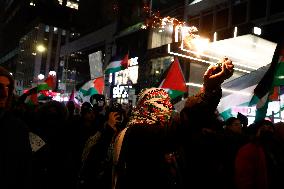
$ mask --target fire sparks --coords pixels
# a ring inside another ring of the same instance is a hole
[[[180,26],[185,26],[185,22],[182,22],[175,18],[172,18],[168,16],[163,18],[161,17],[159,12],[155,13],[153,13],[151,17],[146,19],[145,24],[145,28],[164,28],[169,25]]]
[[[173,41],[177,42],[181,41],[183,46],[189,49],[191,49],[201,53],[202,52],[207,48],[209,43],[209,39],[202,38],[202,37],[198,35],[198,29],[194,26],[187,26],[185,22],[179,21],[178,19],[169,17],[170,16],[164,17],[160,17],[160,16],[159,12],[153,14],[150,18],[146,19],[145,23],[142,28],[145,29],[150,28],[154,28],[159,29],[159,32],[163,32],[166,27],[173,27],[174,37]]]

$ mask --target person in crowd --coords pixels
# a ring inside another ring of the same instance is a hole
[[[197,186],[200,188],[223,188],[224,184],[223,176],[224,174],[224,163],[223,159],[224,149],[223,121],[219,119],[219,115],[216,112],[217,107],[222,96],[221,84],[233,75],[233,70],[234,66],[231,60],[224,58],[221,63],[221,65],[210,65],[203,77],[203,86],[200,92],[195,95],[191,96],[186,99],[185,105],[180,114],[181,120],[181,124],[177,131],[179,143],[184,159],[182,174],[184,178],[184,188],[193,188]]]
[[[74,119],[75,115],[75,105],[74,101],[70,100],[66,103],[66,107],[68,111],[68,120],[72,121]]]
[[[168,183],[171,181],[168,176],[169,171],[167,169],[168,162],[167,156],[168,150],[166,138],[167,128],[169,128],[170,119],[173,111],[173,105],[171,104],[169,95],[164,89],[158,88],[148,88],[142,90],[138,96],[137,106],[133,111],[127,125],[123,139],[121,139],[121,133],[117,138],[114,151],[114,163],[115,173],[113,176],[113,188],[129,189],[132,188],[140,189],[145,188],[164,188],[162,189],[171,188],[173,183]]]
[[[204,76],[204,87],[200,94],[188,98],[186,102],[185,107],[180,114],[180,126],[178,121],[173,121],[173,106],[167,93],[164,89],[156,88],[143,89],[138,96],[137,106],[133,111],[126,128],[117,138],[114,151],[114,164],[115,169],[113,179],[113,188],[188,188],[192,183],[194,187],[202,188],[216,186],[213,179],[216,178],[218,169],[214,163],[219,163],[215,156],[220,152],[216,151],[219,141],[215,141],[215,133],[218,129],[222,129],[222,125],[217,118],[215,111],[221,97],[221,85],[224,80],[232,76],[233,72],[233,65],[230,60],[224,59],[221,66],[210,66]],[[209,158],[213,158],[214,161],[201,161]],[[197,141],[197,137],[204,134],[204,137]],[[174,141],[178,139],[178,147]],[[177,156],[180,160],[175,161]],[[192,159],[192,155],[197,158]],[[192,160],[198,160],[196,163]],[[194,146],[191,142],[195,142]],[[169,166],[169,164],[176,166]],[[195,166],[191,165],[198,164]]]
[[[105,97],[103,94],[95,94],[91,96],[90,99],[90,103],[92,104],[94,112],[95,112],[95,114],[103,115],[105,112],[105,108],[106,104]]]
[[[46,143],[41,149],[34,153],[33,158],[34,164],[33,183],[39,188],[45,189],[50,188],[58,188],[56,187],[65,188],[71,188],[72,183],[72,179],[70,169],[72,165],[71,162],[71,151],[73,147],[71,142],[73,139],[70,134],[70,128],[66,124],[68,116],[68,111],[64,104],[60,102],[56,101],[49,101],[39,106],[37,114],[36,123],[37,128],[34,132]]]
[[[242,124],[240,120],[238,118],[234,117],[231,117],[227,119],[225,123],[225,131],[229,133],[236,133],[241,134],[242,132]]]
[[[100,126],[99,126],[94,122],[96,122],[96,118],[95,113],[94,113],[92,104],[88,102],[84,102],[81,107],[79,123],[76,123],[76,127],[77,126],[79,130],[80,140],[81,149],[83,149],[85,143],[88,139],[89,137],[93,135],[99,130]]]
[[[247,143],[248,143],[248,138],[244,133],[243,126],[240,119],[236,117],[231,117],[226,120],[225,124],[224,133],[224,150],[223,154],[224,168],[224,176],[223,178],[225,183],[224,188],[231,189],[237,188],[235,186],[234,178],[235,170],[235,162],[236,156],[240,148]]]
[[[71,130],[72,141],[69,141],[71,146],[73,147],[71,151],[72,155],[72,171],[74,183],[75,187],[77,185],[78,175],[81,165],[81,158],[82,154],[85,144],[89,137],[93,136],[98,130],[99,130],[97,125],[93,123],[95,123],[95,115],[91,103],[86,101],[81,105],[79,117],[77,119],[69,120],[68,122],[68,126]]]
[[[114,139],[119,131],[120,131],[125,127],[126,113],[122,108],[121,104],[117,103],[112,103],[107,112],[106,111],[107,120],[104,124],[103,128],[99,129],[99,131],[94,135],[90,137],[85,144],[81,159],[81,167],[79,175],[78,188],[83,189],[99,188],[106,189],[111,188],[112,180],[112,168],[113,166],[112,155]]]
[[[0,67],[0,151],[0,188],[32,188],[32,181],[31,183],[32,173],[31,160],[32,154],[31,147],[29,141],[29,136],[27,127],[24,122],[16,118],[10,111],[11,100],[13,95],[14,85],[14,80],[8,71],[2,67]]]
[[[273,145],[274,126],[272,122],[268,120],[262,120],[249,126],[254,135],[252,141],[241,147],[237,154],[235,164],[235,180],[237,189],[268,189],[279,188],[275,186],[273,180],[274,178],[272,177],[276,167],[274,153],[272,149]]]
[[[275,164],[274,168],[275,168],[272,176],[273,182],[273,186],[270,188],[284,188],[284,184],[283,180],[284,176],[284,124],[283,122],[279,122],[274,124],[275,129],[274,130],[274,137],[273,144],[271,147],[271,151],[273,151],[274,157],[274,161]]]

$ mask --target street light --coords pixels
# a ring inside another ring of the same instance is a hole
[[[56,76],[56,72],[54,71],[49,71],[49,75],[54,76]]]
[[[43,80],[45,76],[43,74],[39,74],[38,77],[39,80]]]
[[[45,52],[46,51],[46,47],[44,45],[40,44],[36,46],[36,50],[41,53]]]

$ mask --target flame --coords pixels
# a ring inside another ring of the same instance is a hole
[[[174,39],[175,37],[174,41],[177,42],[180,40],[182,41],[182,44],[184,44],[186,48],[196,51],[200,53],[204,52],[207,48],[209,44],[209,39],[204,38],[198,35],[198,31],[197,27],[193,26],[187,26],[185,22],[179,21],[178,19],[167,16],[168,17],[160,17],[160,13],[158,11],[157,13],[153,13],[153,15],[147,19],[142,27],[144,29],[150,28],[154,28],[159,29],[159,32],[163,32],[166,27],[172,27],[174,32],[175,32]]]

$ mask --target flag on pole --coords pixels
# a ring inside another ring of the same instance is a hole
[[[177,97],[182,95],[188,91],[184,77],[177,57],[176,56],[173,62],[170,66],[166,76],[162,81],[159,87],[167,90],[171,98],[171,99],[175,99]]]
[[[255,105],[256,105],[256,114],[255,121],[259,121],[265,118],[267,112],[268,104],[271,99],[279,98],[276,93],[278,89],[276,88],[276,92],[274,91],[276,86],[277,87],[281,86],[279,85],[284,85],[284,79],[283,75],[284,71],[284,56],[283,58],[284,53],[282,43],[279,43],[276,48],[271,64],[268,70],[258,84],[254,90],[254,94],[250,102],[250,106]]]
[[[117,72],[125,69],[128,68],[129,64],[129,62],[128,53],[127,53],[122,60],[112,61],[109,63],[105,70],[105,74],[108,74]]]
[[[102,77],[104,76],[100,77],[90,80],[83,85],[79,90],[79,91],[84,97],[86,96],[90,96],[94,94],[103,94],[104,90],[104,77]]]

